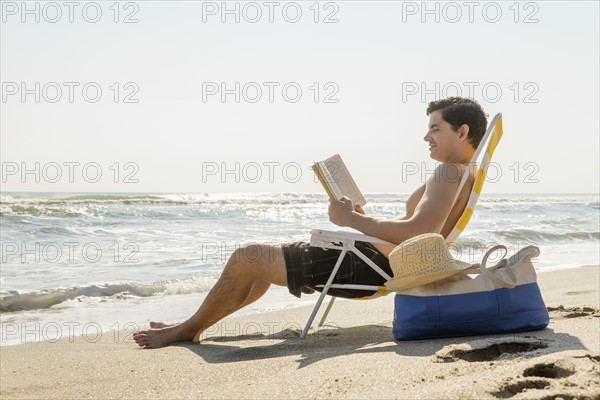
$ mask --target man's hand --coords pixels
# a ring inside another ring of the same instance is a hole
[[[330,200],[329,209],[328,207],[329,220],[333,223],[339,226],[350,226],[351,221],[355,211],[359,213],[364,214],[364,212],[360,206],[357,206],[353,207],[352,201],[346,197],[344,197],[340,200]],[[358,207],[359,210],[355,209]]]
[[[359,214],[366,215],[365,211],[364,211],[360,205],[355,205],[354,207],[354,211],[358,212]]]

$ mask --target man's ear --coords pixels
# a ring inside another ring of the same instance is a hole
[[[459,138],[460,142],[467,140],[469,131],[469,126],[466,124],[464,124],[460,126],[458,131],[459,135]]]

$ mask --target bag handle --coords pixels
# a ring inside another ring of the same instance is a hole
[[[482,275],[488,278],[500,286],[507,288],[514,288],[517,283],[517,279],[512,270],[508,265],[508,261],[505,257],[508,252],[506,247],[502,245],[497,245],[488,250],[484,256],[481,263],[477,263],[464,270],[463,273],[476,273],[478,272]],[[489,256],[497,250],[504,250],[503,258],[496,264],[489,268],[486,266]],[[493,271],[502,267],[507,272],[510,279],[510,282],[504,280],[493,273]]]

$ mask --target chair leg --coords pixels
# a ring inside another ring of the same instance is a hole
[[[335,301],[336,297],[332,297],[321,319],[318,325],[319,327],[323,326],[330,311]]]
[[[301,339],[305,337],[322,303],[324,298],[328,291],[338,270],[341,265],[342,261],[346,254],[348,250],[343,249],[335,265],[317,302],[300,336]]]

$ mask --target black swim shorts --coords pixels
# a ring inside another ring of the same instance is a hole
[[[301,297],[301,292],[309,293],[315,290],[322,291],[315,285],[325,285],[333,269],[341,251],[336,249],[327,249],[312,246],[306,242],[295,242],[282,245],[287,271],[288,288],[291,294],[297,297]],[[384,284],[386,280],[355,254],[348,250],[333,282],[340,284],[356,284],[380,286]],[[354,246],[390,276],[393,275],[387,258],[370,243],[356,241]],[[373,295],[373,291],[350,289],[338,289],[330,288],[328,294],[338,297],[351,298],[357,298]]]

